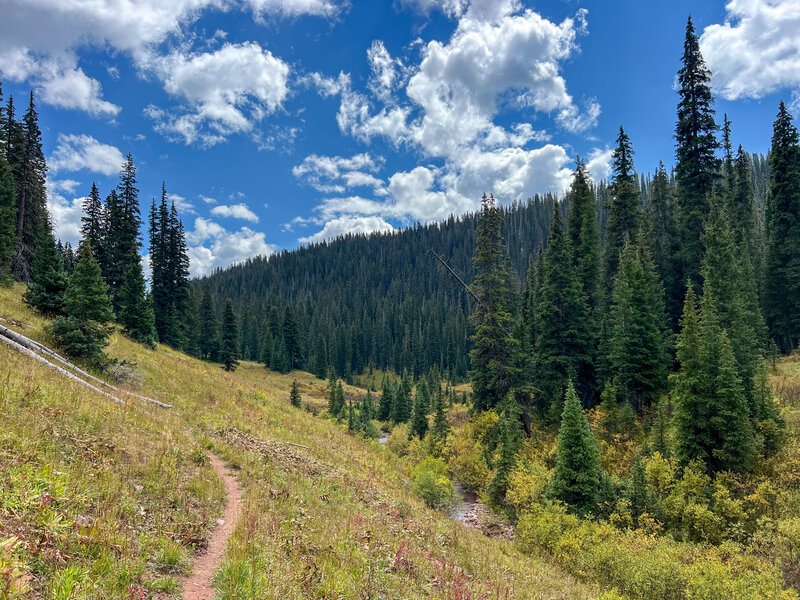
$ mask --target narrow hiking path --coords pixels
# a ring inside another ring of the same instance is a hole
[[[193,560],[192,573],[182,579],[183,600],[212,600],[215,596],[212,582],[214,571],[220,563],[224,554],[227,542],[234,530],[236,519],[239,513],[242,500],[242,492],[237,482],[223,462],[216,454],[209,452],[211,459],[211,464],[224,483],[227,501],[223,514],[217,522],[217,526],[213,530],[206,552]]]

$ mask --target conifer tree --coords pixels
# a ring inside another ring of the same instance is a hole
[[[331,368],[328,372],[327,388],[328,408],[327,406],[328,412],[331,416],[336,417],[338,412],[336,389],[336,384],[337,380],[334,372]]]
[[[294,312],[288,303],[285,309],[283,323],[283,336],[288,362],[288,370],[291,371],[301,366],[301,350],[300,335]]]
[[[682,284],[680,280],[677,242],[678,238],[675,221],[674,198],[669,176],[661,161],[652,181],[650,203],[647,223],[648,233],[646,237],[650,240],[651,252],[656,270],[665,288],[665,308],[674,329],[681,314],[683,301],[681,293]]]
[[[33,91],[31,91],[29,105],[23,117],[21,126],[14,126],[12,130],[11,149],[17,159],[10,164],[16,177],[15,186],[17,191],[16,232],[17,247],[13,260],[14,275],[17,280],[29,283],[32,277],[32,270],[38,240],[46,240],[46,235],[50,228],[46,205],[45,181],[47,168],[42,148],[42,138],[38,123],[38,114],[35,108]],[[13,120],[12,114],[8,112],[8,119]]]
[[[324,339],[322,335],[319,335],[316,342],[313,364],[313,370],[315,375],[320,379],[324,379],[328,369],[328,365],[327,352]]]
[[[450,424],[447,419],[447,406],[445,400],[445,396],[439,389],[439,393],[434,394],[434,403],[433,407],[434,417],[431,433],[435,441],[442,442],[446,440],[451,428]]]
[[[638,208],[639,194],[636,188],[636,175],[632,159],[634,152],[629,137],[621,126],[613,156],[612,170],[614,177],[611,187],[612,197],[608,222],[605,233],[605,244],[603,260],[603,293],[606,306],[609,301],[622,251],[627,241],[634,242],[639,226],[639,213]]]
[[[10,166],[4,155],[3,148],[0,148],[0,285],[10,284],[12,277],[12,259],[14,250],[17,245],[15,230],[17,203],[17,194],[13,174]],[[0,116],[4,112],[0,104]],[[0,123],[0,132],[4,129]],[[0,133],[0,140],[2,140],[2,133]]]
[[[103,265],[102,253],[106,226],[105,219],[105,210],[96,184],[93,182],[89,195],[83,201],[83,214],[81,217],[81,233],[83,242],[88,243],[91,247],[94,255],[99,264]]]
[[[63,313],[64,305],[64,293],[67,286],[67,275],[64,269],[63,260],[51,233],[48,231],[41,236],[36,246],[36,253],[31,272],[32,282],[23,297],[26,303],[40,312],[48,316],[57,316]]]
[[[216,360],[219,349],[218,319],[209,288],[207,286],[204,291],[200,307],[199,322],[199,347],[200,357],[207,360]]]
[[[112,330],[108,323],[114,318],[107,286],[103,280],[99,264],[94,258],[89,244],[82,244],[78,251],[79,260],[64,292],[64,315],[56,318],[50,325],[48,329],[59,347],[70,357],[79,358],[92,362],[102,362],[104,358],[103,349]]]
[[[342,417],[347,407],[345,402],[347,402],[342,383],[341,379],[337,379],[335,386],[335,415],[338,419]]]
[[[599,253],[599,234],[595,206],[594,195],[590,186],[590,180],[585,164],[580,157],[576,158],[576,166],[571,187],[568,194],[569,200],[569,216],[567,230],[572,263],[576,271],[577,278],[589,309],[594,308],[597,297]]]
[[[220,359],[226,371],[234,371],[238,365],[239,350],[237,325],[233,310],[231,298],[227,298],[222,321],[220,353]]]
[[[357,432],[358,430],[357,416],[352,402],[350,402],[347,407],[348,421],[348,431],[352,434]]]
[[[389,379],[384,374],[381,390],[381,394],[380,403],[378,408],[377,419],[380,421],[389,421],[392,415],[392,408],[394,392],[393,387]]]
[[[663,298],[663,290],[643,240],[625,245],[615,279],[610,316],[610,359],[615,383],[619,393],[637,412],[649,405],[666,386],[668,363],[667,346],[664,333],[666,320]]]
[[[301,398],[298,385],[296,378],[293,382],[291,387],[289,400],[291,405],[297,408],[301,407]]]
[[[505,245],[501,234],[502,214],[496,205],[493,196],[488,198],[484,193],[476,238],[475,254],[472,260],[477,274],[471,287],[478,300],[471,317],[475,326],[475,332],[472,337],[473,347],[470,353],[471,366],[470,377],[473,386],[474,408],[478,411],[487,410],[498,404],[515,385],[520,377],[517,363],[518,341],[509,335],[513,323],[509,268]]]
[[[767,240],[765,268],[764,313],[768,324],[770,337],[776,341],[781,351],[787,352],[797,347],[800,334],[800,147],[798,141],[798,132],[785,105],[781,101],[778,115],[774,124],[770,160],[770,178],[769,199],[766,212]]]
[[[149,348],[154,349],[156,345],[156,336],[152,303],[146,292],[145,282],[140,261],[136,260],[130,262],[126,270],[120,294],[120,311],[118,320],[122,327],[125,334]]]
[[[518,404],[510,394],[500,406],[501,414],[497,425],[499,429],[498,450],[499,455],[493,466],[493,475],[487,486],[487,493],[493,502],[498,505],[503,504],[508,489],[510,476],[517,463],[517,455],[522,443],[523,435],[520,418],[520,410]]]
[[[537,405],[541,412],[560,411],[562,395],[568,378],[575,375],[581,362],[587,362],[586,353],[591,339],[586,330],[586,305],[580,284],[572,267],[570,250],[565,238],[558,205],[554,212],[547,249],[543,258],[542,280],[538,294],[536,314],[536,351],[534,361],[535,383],[539,398]]]
[[[409,437],[415,435],[422,439],[428,431],[428,416],[430,401],[427,386],[424,381],[420,381],[416,389],[410,423]]]
[[[718,170],[718,161],[715,152],[719,144],[715,136],[717,128],[710,81],[711,76],[700,50],[699,42],[691,17],[687,21],[681,69],[678,74],[679,94],[680,98],[677,109],[676,140],[676,169],[679,229],[681,237],[682,280],[699,281],[702,250],[701,234],[708,210],[708,202]]]
[[[405,371],[399,385],[393,396],[392,407],[392,412],[390,418],[394,423],[404,423],[409,421],[411,414],[411,403],[412,383],[410,374]]]
[[[571,509],[580,514],[592,513],[596,510],[602,483],[603,475],[596,441],[583,414],[574,386],[570,380],[568,387],[558,437],[556,453],[556,464],[546,488],[547,497],[564,501]]]

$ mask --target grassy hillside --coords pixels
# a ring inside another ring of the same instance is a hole
[[[267,372],[262,366],[245,362],[233,375],[165,348],[150,351],[116,334],[108,350],[111,357],[133,363],[125,386],[175,405],[171,411],[131,400],[123,407],[69,381],[0,344],[0,541],[0,598],[113,598],[180,597],[179,576],[191,568],[191,556],[202,548],[222,508],[225,490],[209,464],[207,451],[213,450],[235,466],[244,492],[243,510],[214,583],[222,599],[281,598],[595,598],[595,588],[577,581],[544,558],[522,554],[509,542],[489,539],[427,508],[409,492],[407,465],[385,448],[352,437],[340,426],[311,414],[324,405],[324,383],[305,373],[296,373],[306,410],[293,409],[287,402],[291,377]],[[0,290],[0,316],[23,334],[43,342],[42,320],[23,305],[20,287]]]

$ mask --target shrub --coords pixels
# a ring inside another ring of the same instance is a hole
[[[441,460],[429,456],[425,458],[412,470],[412,489],[430,508],[439,508],[449,505],[455,499],[455,492],[453,484],[446,473],[446,464]]]

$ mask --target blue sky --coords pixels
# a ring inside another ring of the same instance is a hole
[[[729,2],[557,0],[395,0],[389,3],[334,0],[73,0],[0,0],[0,73],[6,98],[13,92],[18,105],[35,89],[49,165],[48,200],[58,236],[76,241],[81,199],[95,180],[105,196],[116,181],[123,154],[132,152],[137,168],[144,214],[163,181],[178,205],[188,234],[193,273],[345,232],[385,230],[475,209],[484,190],[506,203],[544,191],[563,191],[578,153],[586,159],[595,178],[605,178],[617,128],[623,124],[633,140],[637,169],[651,173],[661,159],[670,167],[674,160],[675,80],[687,16],[692,13],[713,78],[720,122],[725,111],[733,122],[734,141],[750,151],[766,152],[779,99],[800,113],[800,3],[796,0],[733,0]]]

